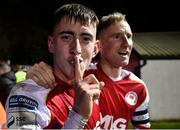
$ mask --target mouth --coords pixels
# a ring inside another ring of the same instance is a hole
[[[124,56],[129,55],[128,51],[119,51],[118,54]]]
[[[70,58],[68,61],[70,65],[75,66],[75,59],[74,58]],[[83,60],[82,58],[79,58],[79,62],[80,64],[84,61]]]

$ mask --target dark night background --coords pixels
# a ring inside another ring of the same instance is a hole
[[[126,17],[131,26],[133,32],[151,32],[174,31],[180,31],[179,6],[178,1],[172,1],[146,0],[102,0],[47,0],[5,0],[0,2],[0,58],[7,58],[11,60],[11,62],[21,64],[32,64],[37,61],[44,60],[49,61],[49,56],[47,50],[47,30],[46,26],[52,14],[56,8],[65,3],[80,3],[85,5],[93,9],[97,14],[99,18],[103,15],[114,12],[115,11],[119,11],[126,15]]]

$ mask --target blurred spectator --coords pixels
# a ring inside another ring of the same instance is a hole
[[[0,61],[0,100],[3,106],[5,106],[6,100],[12,88],[16,83],[16,79],[15,75],[13,71],[11,71],[11,68],[8,62],[9,61],[1,60]]]
[[[24,66],[23,65],[19,65],[17,71],[15,73],[16,79],[16,83],[18,83],[25,80],[26,78],[26,71]]]

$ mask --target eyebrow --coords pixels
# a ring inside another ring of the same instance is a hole
[[[58,35],[65,34],[69,34],[74,35],[75,33],[71,31],[61,31],[63,32],[59,32]]]
[[[69,34],[74,36],[76,34],[74,32],[70,31],[61,31],[63,32],[59,32],[58,35],[65,34]],[[94,36],[90,33],[83,32],[79,34],[81,35],[79,36],[88,36],[92,37]]]
[[[123,34],[127,35],[131,35],[132,37],[133,34],[129,32],[122,32],[124,31],[120,32],[112,33],[112,35],[122,34],[125,35]]]

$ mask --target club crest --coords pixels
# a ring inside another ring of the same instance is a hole
[[[131,91],[129,92],[125,95],[125,99],[128,104],[133,106],[136,105],[138,98],[137,94],[135,92]]]

